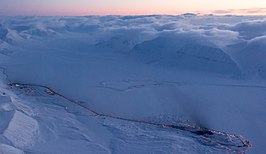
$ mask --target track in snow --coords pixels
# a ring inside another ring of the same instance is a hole
[[[201,143],[207,146],[213,146],[233,152],[237,152],[238,153],[243,152],[243,149],[251,147],[251,146],[250,142],[244,139],[240,136],[235,134],[228,134],[224,132],[214,130],[206,128],[205,128],[195,125],[183,123],[180,122],[175,124],[159,123],[150,121],[134,119],[127,118],[111,115],[110,115],[96,111],[87,106],[89,103],[72,99],[65,96],[55,91],[51,88],[43,85],[31,84],[14,83],[10,83],[9,86],[12,88],[19,90],[23,90],[26,94],[36,90],[38,89],[42,90],[47,94],[51,96],[55,96],[60,97],[66,100],[71,103],[76,105],[94,114],[94,116],[99,116],[108,118],[112,119],[121,120],[129,122],[139,123],[144,124],[151,125],[165,129],[174,129],[182,131],[185,131],[190,133],[196,135]]]
[[[184,131],[196,135],[200,143],[207,146],[213,146],[218,148],[227,150],[232,152],[241,153],[247,148],[251,147],[251,143],[247,140],[246,140],[241,136],[234,134],[229,134],[225,132],[219,131],[214,130],[195,125],[179,122],[174,124],[160,123],[144,120],[133,119],[111,115],[99,112],[92,109],[87,105],[90,103],[69,98],[47,86],[35,84],[13,83],[8,79],[5,68],[1,67],[0,68],[5,76],[9,86],[14,89],[19,90],[23,90],[27,94],[33,91],[38,89],[43,91],[50,96],[55,96],[60,97],[64,99],[70,103],[74,104],[94,114],[94,116],[99,116],[119,120],[155,126],[165,129],[175,129],[180,131]],[[231,85],[213,84],[209,84],[212,86],[237,86],[244,87],[240,85]],[[168,83],[181,85],[182,86],[179,82],[175,82],[163,81],[166,85]],[[247,87],[262,88],[266,87],[249,86]],[[156,81],[155,84],[159,84]]]

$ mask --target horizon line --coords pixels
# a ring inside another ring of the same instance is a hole
[[[41,12],[37,13],[33,13],[29,12],[24,14],[18,14],[20,13],[15,14],[11,14],[5,13],[0,11],[0,16],[136,16],[155,15],[175,15],[194,14],[200,16],[208,15],[223,16],[229,15],[238,16],[266,16],[266,8],[254,7],[251,8],[237,9],[212,10],[202,11],[197,10],[195,11],[179,11],[163,12],[154,13],[152,12],[146,12],[141,13],[135,12],[129,13],[131,12],[115,12],[111,13],[105,12],[78,12],[62,12],[58,11],[49,13]]]
[[[103,17],[106,16],[180,16],[184,15],[199,16],[266,16],[266,14],[233,14],[227,13],[229,14],[210,13],[198,13],[188,12],[186,13],[174,14],[162,13],[140,14],[90,14],[72,15],[67,14],[63,15],[2,15],[0,14],[1,17],[78,17],[95,16]]]

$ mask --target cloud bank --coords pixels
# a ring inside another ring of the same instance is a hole
[[[198,48],[202,47],[213,52],[224,52],[219,55],[229,60],[234,67],[244,74],[248,75],[262,74],[259,76],[265,76],[264,69],[266,65],[263,60],[257,60],[264,57],[265,44],[259,43],[261,47],[257,49],[264,56],[256,57],[252,56],[253,51],[256,46],[252,45],[264,38],[266,34],[266,19],[262,16],[214,16],[212,15],[198,16],[194,14],[184,14],[177,16],[168,15],[124,16],[95,16],[73,17],[7,17],[0,19],[0,37],[2,46],[6,46],[6,44],[15,44],[22,41],[37,40],[42,40],[46,38],[56,38],[61,37],[67,33],[72,35],[63,36],[66,37],[77,36],[87,40],[87,45],[98,51],[106,50],[110,52],[117,52],[130,53],[137,50],[136,49],[150,43],[155,45],[159,44],[158,48],[164,48],[161,54],[167,54],[166,51],[175,52],[182,49],[186,46],[193,46]],[[170,41],[165,41],[155,42],[162,38]],[[146,46],[143,50],[151,50],[152,45],[147,49]],[[174,58],[171,63],[176,63]],[[152,58],[155,54],[150,53]],[[222,56],[224,54],[227,56]]]

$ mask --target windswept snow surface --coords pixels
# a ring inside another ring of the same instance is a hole
[[[0,117],[0,153],[122,153],[238,153],[242,152],[259,154],[266,151],[265,143],[266,133],[266,61],[266,31],[265,26],[266,20],[265,16],[215,16],[211,15],[201,16],[190,14],[175,16],[158,15],[142,16],[95,16],[73,17],[0,17]]]

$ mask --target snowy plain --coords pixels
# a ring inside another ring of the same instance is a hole
[[[0,95],[0,153],[108,153],[239,153],[243,152],[256,154],[265,153],[266,123],[266,16],[224,16],[184,14],[177,16],[160,15],[140,16],[95,16],[73,17],[0,17]],[[201,132],[205,127],[207,131]]]

